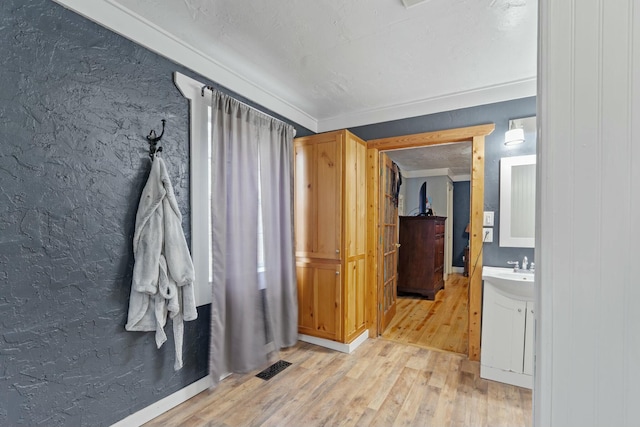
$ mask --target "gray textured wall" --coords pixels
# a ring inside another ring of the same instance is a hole
[[[47,0],[3,0],[0,4],[0,50],[2,83],[0,94],[0,425],[47,425],[92,426],[109,425],[207,375],[209,305],[199,308],[199,320],[185,323],[184,368],[174,374],[172,332],[168,324],[168,340],[160,350],[156,349],[153,333],[134,333],[124,331],[133,264],[132,237],[138,200],[150,168],[146,136],[152,127],[159,131],[161,118],[167,119],[167,130],[163,139],[165,158],[183,217],[183,225],[189,241],[189,185],[188,104],[173,84],[172,71],[180,71],[207,82],[193,73]],[[297,126],[299,136],[310,132]]]
[[[483,253],[483,264],[493,266],[506,266],[506,260],[520,260],[526,255],[532,261],[535,253],[532,248],[499,248],[499,231],[498,226],[500,218],[499,205],[499,158],[522,155],[535,154],[535,141],[528,141],[524,144],[508,148],[504,144],[504,134],[508,128],[509,119],[536,116],[536,101],[535,97],[514,100],[411,118],[359,127],[350,129],[353,133],[366,140],[461,127],[491,123],[495,123],[495,131],[485,139],[485,196],[484,203],[485,211],[495,211],[494,243],[485,243]],[[408,200],[412,197],[409,193]]]
[[[138,199],[150,167],[144,136],[165,117],[168,128],[164,138],[166,158],[184,220],[184,229],[189,231],[188,106],[172,83],[172,64],[48,1],[3,1],[0,6],[0,30],[3,83],[0,87],[0,288],[0,319],[2,323],[0,395],[0,425],[107,425],[206,375],[207,312],[200,311],[200,320],[185,324],[185,368],[174,375],[172,340],[156,351],[152,334],[124,332],[133,261],[131,245]]]

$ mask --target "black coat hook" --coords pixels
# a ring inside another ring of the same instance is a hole
[[[152,160],[155,154],[162,151],[162,147],[157,147],[158,142],[160,141],[164,133],[165,129],[165,124],[166,120],[162,118],[162,132],[158,137],[153,129],[152,129],[147,137],[150,146],[150,150],[149,155]]]

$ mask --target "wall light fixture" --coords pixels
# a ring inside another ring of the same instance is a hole
[[[535,115],[530,117],[526,117],[509,120],[509,130],[505,134],[504,144],[507,146],[516,145],[525,142],[525,133],[531,138],[531,134],[536,134],[536,119]]]

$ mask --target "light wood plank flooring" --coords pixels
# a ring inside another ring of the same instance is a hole
[[[469,279],[461,274],[450,274],[443,289],[437,293],[434,300],[430,300],[417,296],[402,296],[398,297],[395,317],[383,334],[383,338],[402,343],[417,345],[422,347],[450,351],[466,355],[468,351],[468,287]]]
[[[531,391],[479,378],[479,364],[457,354],[431,350],[380,339],[369,339],[350,355],[337,352],[302,342],[280,353],[281,358],[293,364],[267,382],[254,376],[258,371],[243,375],[234,374],[225,380],[213,391],[205,391],[147,424],[151,426],[343,426],[502,426],[516,427],[531,425]]]

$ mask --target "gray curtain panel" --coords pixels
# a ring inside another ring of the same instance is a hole
[[[297,342],[297,296],[293,242],[292,182],[293,178],[293,127],[263,114],[216,90],[212,93],[211,186],[213,298],[211,318],[210,357],[209,362],[211,379],[215,385],[225,375],[233,372],[244,373],[262,366],[268,362],[270,353]],[[264,268],[258,269],[258,221],[262,216]],[[259,206],[259,193],[263,202]]]

